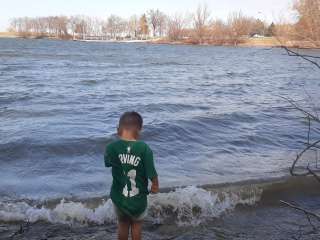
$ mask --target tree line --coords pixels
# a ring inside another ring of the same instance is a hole
[[[320,0],[296,0],[293,5],[293,9],[296,15],[296,23],[292,24],[289,24],[284,21],[280,21],[280,22],[277,26],[275,33],[280,42],[284,43],[289,40],[294,41],[304,41],[308,43],[310,47],[320,47]]]
[[[320,41],[320,0],[297,0],[294,5],[293,9],[297,15],[297,21],[293,24],[282,22],[276,24],[272,23],[268,25],[265,21],[236,12],[229,14],[228,20],[215,19],[206,5],[199,5],[197,9],[192,13],[177,13],[173,15],[168,15],[157,9],[151,9],[140,16],[134,15],[126,19],[113,14],[104,19],[79,15],[75,16],[22,17],[12,19],[10,25],[10,31],[14,32],[24,37],[49,37],[65,39],[128,40],[139,40],[155,38],[164,39],[170,41],[182,41],[187,43],[229,44],[238,44],[246,38],[254,36],[271,36],[276,35],[281,41],[294,40],[311,40],[316,43]]]

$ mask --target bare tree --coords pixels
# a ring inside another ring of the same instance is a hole
[[[210,17],[210,12],[207,5],[200,5],[192,15],[190,20],[184,15],[178,13],[169,17],[158,9],[152,9],[140,17],[134,16],[127,20],[115,15],[109,16],[106,21],[91,17],[83,16],[53,16],[32,18],[26,17],[12,19],[10,25],[10,31],[15,32],[19,35],[25,37],[49,37],[62,38],[85,39],[94,37],[100,39],[107,38],[118,39],[129,38],[133,39],[142,38],[146,39],[151,31],[152,37],[167,37],[168,40],[175,41],[184,41],[190,43],[231,44],[237,45],[255,34],[273,36],[277,38],[282,45],[287,46],[301,46],[320,47],[320,0],[295,0],[294,9],[297,14],[297,22],[293,24],[283,21],[276,24],[271,24],[268,29],[265,23],[261,20],[246,16],[239,12],[235,12],[231,14],[226,22],[219,19],[212,21]]]
[[[166,14],[162,13],[161,13],[159,17],[159,21],[158,32],[159,36],[161,37],[165,34],[167,27],[168,16]]]
[[[228,44],[229,43],[231,39],[229,35],[230,33],[230,28],[226,23],[221,20],[214,20],[210,25],[209,32],[211,43],[218,45]]]
[[[250,36],[252,36],[256,34],[264,36],[266,35],[268,30],[267,28],[267,24],[263,21],[259,19],[256,19],[252,18],[251,21],[252,22],[250,28]],[[249,21],[250,23],[250,20]]]
[[[207,5],[199,5],[196,11],[193,16],[193,24],[195,36],[198,41],[200,44],[203,43],[204,39],[206,36],[210,19],[210,13],[208,8]]]
[[[182,40],[182,39],[184,36],[184,30],[186,27],[188,23],[188,21],[187,17],[182,15],[182,14],[177,13],[173,15],[168,17],[167,24],[167,35],[169,39],[175,41]]]
[[[156,35],[157,30],[159,23],[159,12],[160,12],[157,8],[157,10],[152,9],[147,12],[148,19],[150,23],[150,24],[152,27],[152,32],[154,38]]]
[[[236,45],[239,43],[240,43],[242,37],[249,36],[251,31],[253,27],[253,24],[255,20],[244,15],[240,12],[235,12],[231,14],[230,14],[228,19],[228,23],[230,30],[229,35],[230,33],[230,36],[233,40],[234,45]]]
[[[118,37],[122,37],[120,36],[124,31],[125,27],[125,23],[123,19],[121,17],[114,15],[110,15],[108,19],[107,20],[107,29],[109,33],[110,38],[113,39],[117,39]]]
[[[132,15],[129,20],[128,23],[129,33],[131,37],[132,38],[137,39],[139,34],[139,20],[137,16],[138,15]]]
[[[298,17],[298,21],[295,26],[295,32],[298,38],[304,40],[311,41],[315,44],[315,48],[320,46],[320,0],[298,0],[294,5],[294,10],[296,10]]]
[[[162,36],[162,35],[164,31],[165,23],[166,19],[166,15],[157,9],[152,9],[147,12],[148,20],[152,28],[152,33],[153,37],[157,36]]]

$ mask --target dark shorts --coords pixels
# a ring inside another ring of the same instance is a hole
[[[132,222],[136,222],[143,221],[143,220],[147,214],[147,207],[145,210],[141,215],[137,217],[133,217],[128,215],[127,214],[122,212],[115,204],[113,204],[114,206],[114,210],[117,216],[118,220],[119,221],[124,222],[128,221]]]

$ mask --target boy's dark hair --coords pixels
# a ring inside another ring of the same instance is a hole
[[[143,120],[140,114],[134,111],[130,111],[132,112],[125,112],[125,113],[121,115],[119,122],[119,129],[129,129],[136,130],[140,131],[142,129],[143,121]]]

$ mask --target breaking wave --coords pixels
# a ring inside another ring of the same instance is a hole
[[[261,180],[251,180],[233,183],[229,183],[214,185],[206,185],[201,187],[191,186],[168,189],[163,189],[161,193],[148,196],[148,212],[146,221],[158,224],[176,224],[180,226],[195,226],[212,219],[220,217],[232,211],[238,206],[249,206],[262,207],[266,205],[278,203],[280,199],[297,194],[305,193],[319,194],[318,182],[313,178],[305,178],[286,177],[280,178]],[[52,223],[75,224],[89,224],[100,225],[116,222],[116,217],[111,199],[104,197],[97,197],[85,199],[49,199],[41,201],[27,199],[23,200],[7,200],[0,201],[0,222],[28,222],[33,223],[38,221],[42,221]]]
[[[149,195],[148,215],[147,220],[157,223],[174,222],[179,225],[197,225],[209,218],[217,218],[222,214],[234,209],[239,204],[247,204],[251,205],[259,201],[262,191],[257,187],[243,187],[236,189],[220,189],[210,190],[193,186],[175,189],[166,193],[160,193],[156,195]],[[0,221],[9,222],[15,222],[20,221],[29,222],[46,221],[44,222],[71,224],[77,223],[84,224],[99,224],[112,223],[116,221],[116,216],[114,212],[112,201],[110,199],[104,200],[103,199],[95,200],[94,204],[89,200],[83,201],[61,199],[59,203],[53,204],[44,203],[33,204],[27,201],[9,202],[0,202]]]

